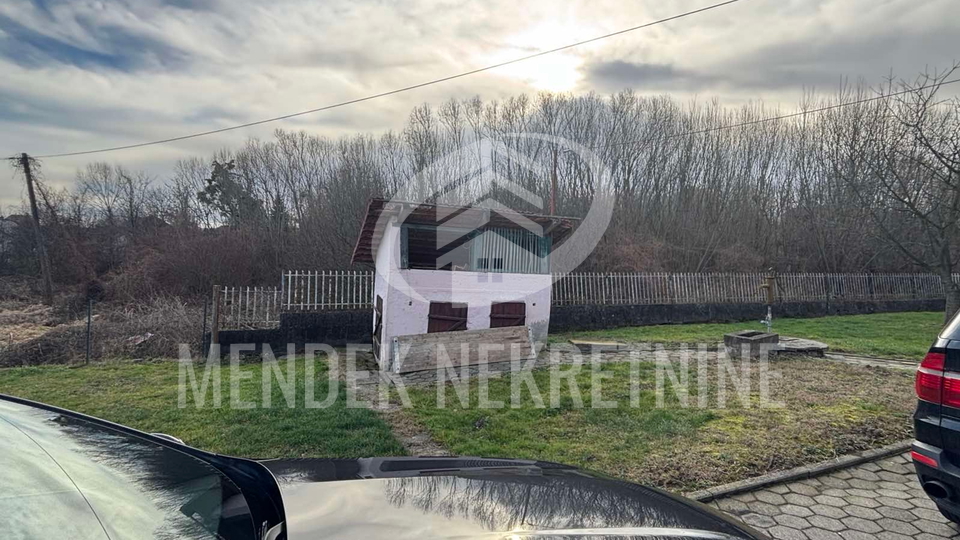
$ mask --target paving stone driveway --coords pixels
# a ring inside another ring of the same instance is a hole
[[[710,504],[738,517],[777,540],[935,540],[960,537],[960,528],[944,519],[919,485],[907,453],[812,478],[775,486],[718,500]]]

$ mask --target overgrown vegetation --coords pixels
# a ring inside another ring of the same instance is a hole
[[[935,90],[948,73],[939,74],[874,90],[859,86],[834,95],[810,95],[801,106],[811,108],[882,94],[868,103],[810,113],[802,118],[755,123],[744,129],[715,129],[729,124],[748,124],[777,113],[758,104],[728,109],[706,100],[687,103],[625,91],[611,96],[544,94],[484,102],[477,98],[415,108],[401,131],[331,139],[279,130],[271,140],[252,139],[242,147],[177,162],[168,174],[155,178],[122,164],[94,163],[78,171],[73,187],[58,191],[65,178],[42,178],[42,163],[38,163],[41,220],[59,287],[102,282],[105,300],[129,303],[156,295],[207,295],[212,284],[275,285],[283,268],[347,268],[368,198],[374,196],[466,202],[491,199],[519,210],[543,211],[515,195],[521,190],[550,201],[552,160],[557,155],[557,214],[583,217],[599,189],[608,191],[616,206],[606,235],[580,270],[591,271],[806,271],[843,272],[921,270],[940,273],[957,259],[957,152],[958,100],[937,101]],[[0,228],[0,274],[36,275],[38,269],[27,212],[19,212]],[[610,184],[601,186],[573,152],[556,152],[539,134],[564,138],[596,152],[610,173]],[[503,145],[533,163],[532,169],[518,166],[514,157],[466,143],[481,138]],[[923,89],[900,96],[895,92],[923,85]]]
[[[903,312],[895,313],[837,316],[806,319],[775,319],[773,331],[785,336],[807,338],[827,343],[832,351],[846,352],[875,356],[914,359],[922,359],[943,325],[943,314],[939,312]],[[672,345],[701,343],[716,344],[722,341],[723,334],[746,329],[763,329],[762,325],[756,322],[688,324],[627,327],[607,330],[570,332],[550,335],[551,342],[562,342],[572,339],[659,343]]]
[[[179,297],[163,297],[157,296],[136,304],[93,303],[90,338],[90,360],[125,358],[151,359],[156,358],[178,358],[180,343],[186,344],[195,355],[199,352],[202,317],[202,307],[188,304]],[[45,308],[32,303],[7,302],[0,311],[3,331],[17,332],[16,340],[12,334],[9,341],[0,346],[0,367],[76,363],[85,361],[87,344],[86,307],[83,297],[67,296],[59,299],[55,308]]]
[[[781,375],[770,381],[770,398],[785,405],[777,408],[760,407],[759,370],[755,365],[750,374],[749,399],[740,402],[730,376],[720,385],[715,368],[708,371],[706,387],[707,407],[698,408],[699,387],[696,366],[689,373],[689,407],[683,407],[668,383],[664,408],[656,405],[656,369],[653,363],[638,364],[638,407],[630,407],[630,364],[604,364],[599,370],[610,377],[601,380],[602,399],[618,401],[619,408],[592,408],[594,380],[588,369],[575,376],[584,407],[578,408],[565,380],[559,388],[559,408],[550,408],[550,371],[541,369],[533,374],[547,407],[539,408],[526,386],[519,386],[519,407],[511,408],[511,376],[489,382],[489,399],[506,403],[504,409],[479,408],[477,382],[470,384],[470,405],[462,407],[454,386],[442,387],[447,407],[436,408],[437,390],[423,387],[410,392],[414,407],[405,411],[427,426],[432,436],[456,454],[517,457],[570,463],[637,481],[680,491],[691,491],[904,440],[911,435],[910,415],[913,409],[912,373],[790,357],[770,366]],[[719,407],[720,388],[726,388],[726,407]],[[676,361],[670,369],[680,370]]]
[[[176,436],[193,446],[214,452],[247,457],[352,457],[405,454],[403,448],[373,411],[361,408],[347,408],[343,386],[329,383],[324,359],[315,361],[315,400],[322,402],[331,391],[340,394],[333,406],[325,408],[304,408],[306,369],[305,360],[298,360],[296,366],[295,407],[289,408],[275,380],[269,408],[239,409],[231,406],[230,379],[225,368],[220,377],[221,407],[213,407],[213,385],[208,390],[203,407],[198,406],[188,382],[186,408],[178,408],[179,365],[175,362],[135,362],[127,361],[81,367],[48,366],[0,369],[0,393],[36,400],[99,417],[149,432],[161,432]],[[245,378],[239,382],[239,400],[262,404],[262,376],[266,372],[260,362],[240,366]],[[202,377],[203,365],[197,367],[197,375]]]

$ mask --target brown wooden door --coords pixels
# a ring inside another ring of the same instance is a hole
[[[493,303],[491,306],[491,312],[490,327],[494,328],[516,326],[525,326],[525,308],[526,304],[523,302],[504,302],[502,303]]]
[[[467,329],[467,304],[460,303],[438,302],[431,302],[430,307],[427,333],[433,333],[438,332],[461,331]]]

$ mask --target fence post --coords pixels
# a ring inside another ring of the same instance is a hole
[[[220,314],[221,310],[220,302],[221,296],[221,289],[218,285],[214,285],[213,288],[212,313],[211,332],[211,338],[210,342],[211,346],[215,344],[219,344]]]
[[[831,286],[829,276],[830,275],[826,273],[822,275],[824,295],[826,307],[829,313],[830,296],[831,290]]]

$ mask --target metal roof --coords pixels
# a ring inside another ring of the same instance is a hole
[[[400,222],[410,224],[440,226],[452,226],[469,229],[480,229],[490,227],[518,229],[528,229],[533,226],[539,227],[543,236],[552,237],[555,246],[569,235],[580,220],[576,218],[519,212],[503,207],[492,208],[472,206],[461,206],[386,200],[381,198],[374,198],[369,201],[352,257],[352,263],[374,263],[373,258],[381,240],[390,217],[397,217]]]

